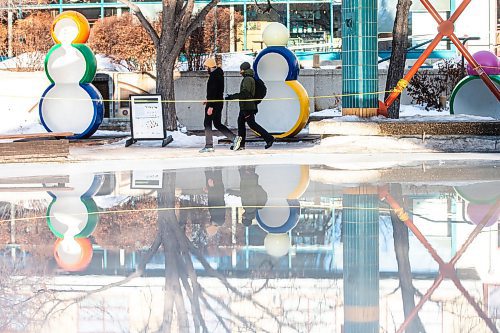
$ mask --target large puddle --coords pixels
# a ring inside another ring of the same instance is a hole
[[[428,161],[391,169],[346,169],[324,165],[267,165],[87,173],[79,172],[27,177],[0,177],[0,331],[59,332],[411,332],[497,332],[500,319],[500,169],[497,162],[470,163]]]

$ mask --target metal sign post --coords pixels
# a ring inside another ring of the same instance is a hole
[[[126,141],[125,148],[135,143],[139,140],[162,140],[162,147],[164,147],[174,140],[171,136],[167,136],[165,131],[163,119],[164,119],[163,110],[161,100],[161,95],[152,95],[147,94],[143,95],[130,95],[130,116],[131,138]]]

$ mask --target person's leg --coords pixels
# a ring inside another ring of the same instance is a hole
[[[207,111],[208,107],[205,107],[204,127],[205,131],[205,136],[206,142],[205,147],[208,148],[213,148],[213,135],[212,130],[213,114],[208,116]]]
[[[218,130],[224,135],[231,140],[235,140],[234,139],[236,135],[230,130],[221,122],[223,106],[222,105],[220,106],[214,107],[213,115],[212,115],[214,127]]]
[[[238,118],[238,136],[242,137],[241,138],[240,148],[241,147],[245,147],[246,134],[245,121],[245,116],[243,112],[240,112]]]
[[[264,139],[267,144],[271,143],[274,141],[274,137],[270,134],[261,126],[255,121],[255,116],[256,115],[252,114],[246,117],[246,123],[247,121],[249,127],[256,132]]]

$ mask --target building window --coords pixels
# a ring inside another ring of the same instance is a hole
[[[310,4],[290,4],[290,34],[291,38],[290,43],[292,45],[296,45],[319,44],[332,42],[331,29],[330,3],[314,3]]]
[[[269,23],[274,22],[279,22],[285,25],[287,24],[287,17],[286,4],[281,4],[273,3],[272,8],[269,12],[263,13],[263,10],[267,4],[263,3],[258,6],[254,4],[247,5],[246,10],[247,22],[245,27],[244,22],[239,25],[238,32],[238,43],[237,50],[240,51],[245,49],[257,52],[263,49],[265,46],[262,40],[262,33]]]

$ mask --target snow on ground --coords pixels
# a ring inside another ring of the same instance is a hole
[[[241,197],[229,194],[226,193],[224,196],[225,205],[229,207],[241,207],[242,205],[241,201]]]
[[[380,69],[388,69],[390,64],[390,61],[388,60],[385,61],[380,63],[379,62],[378,67]],[[382,60],[382,58],[380,57],[378,57],[378,61]]]
[[[38,52],[31,52],[29,53],[24,53],[12,58],[0,62],[0,70],[14,69],[19,68],[30,68],[36,70],[43,70],[44,64],[45,54]]]
[[[313,119],[316,117],[332,117],[332,121],[341,122],[341,121],[350,122],[360,121],[361,122],[374,121],[378,122],[387,121],[409,121],[413,122],[417,121],[436,122],[463,122],[486,121],[495,121],[496,119],[489,117],[485,117],[470,115],[458,115],[450,114],[449,109],[445,109],[440,111],[435,109],[427,110],[422,106],[418,105],[401,105],[400,112],[400,119],[398,120],[388,119],[382,116],[367,118],[360,118],[356,116],[342,116],[340,108],[322,110],[317,112],[311,113],[310,117]]]
[[[97,70],[100,71],[110,71],[123,72],[127,72],[129,71],[126,65],[123,61],[120,63],[113,62],[112,59],[106,56],[101,54],[97,54],[96,56],[97,64]]]
[[[167,134],[173,137],[173,142],[169,143],[168,147],[179,148],[197,148],[202,149],[205,145],[205,137],[196,135],[189,135],[179,130],[173,132],[168,130]],[[140,140],[134,144],[134,146],[143,147],[156,147],[161,146],[161,140]],[[128,138],[115,142],[106,146],[109,147],[120,148],[124,146],[126,141]],[[225,137],[221,137],[213,136],[214,144],[220,139]],[[107,132],[105,136],[112,136],[113,131],[105,131]],[[123,132],[113,132],[117,135],[123,135]],[[99,135],[103,132],[97,131],[95,135]],[[215,147],[217,150],[217,144],[215,144]]]
[[[341,110],[338,108],[334,108],[336,109],[327,109],[320,111],[314,112],[310,114],[310,117],[314,118],[315,117],[339,117],[343,114],[341,114]]]
[[[11,58],[4,61],[0,62],[0,70],[5,70],[27,68],[35,69],[40,71],[44,69],[44,63],[46,55],[40,52],[32,52],[30,53],[24,53],[16,57]],[[113,62],[111,58],[101,54],[96,55],[97,66],[97,70],[106,71],[116,71],[120,72],[129,71],[124,64],[120,64]]]
[[[449,62],[457,64],[461,63],[462,59],[461,55],[456,57],[452,58],[444,59],[439,60],[433,63],[432,66],[434,69],[438,69],[448,61]]]
[[[245,53],[233,53],[231,54],[222,54],[222,69],[225,71],[239,71],[240,69],[240,64],[244,62],[248,62],[253,65],[254,58],[253,56]]]
[[[94,200],[98,207],[102,208],[103,209],[107,209],[115,207],[125,203],[130,200],[130,196],[126,196],[122,195],[118,196],[112,195],[108,195],[110,196],[97,196],[93,197]]]

